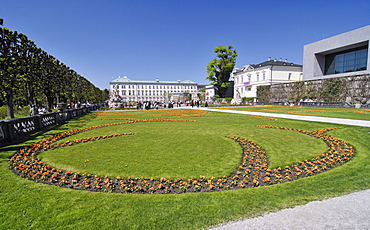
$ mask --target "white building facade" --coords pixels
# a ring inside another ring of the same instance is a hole
[[[328,78],[345,77],[349,76],[364,75],[370,74],[370,52],[369,48],[370,34],[370,25],[318,41],[304,46],[303,69],[303,80],[316,80]]]
[[[257,64],[252,64],[245,66],[241,69],[234,69],[232,73],[232,77],[234,81],[234,99],[235,103],[241,103],[243,98],[257,98],[257,87],[259,86],[293,82],[302,80],[302,65],[295,64],[287,61],[287,59],[284,60],[280,59],[280,60],[268,58],[268,60],[264,62]]]
[[[214,98],[215,94],[215,90],[214,85],[208,85],[206,86],[205,99],[207,101],[212,101]]]
[[[183,81],[161,81],[157,78],[156,81],[148,81],[132,80],[124,76],[125,77],[120,77],[110,82],[110,105],[120,103],[138,102],[151,101],[164,102],[168,102],[168,100],[175,101],[180,101],[184,97],[191,95],[195,98],[197,91],[197,83],[193,82],[189,80]]]

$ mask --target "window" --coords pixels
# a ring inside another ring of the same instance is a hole
[[[248,82],[251,82],[251,76],[249,74],[248,78]]]
[[[262,76],[264,81],[265,79],[265,72],[261,73],[264,75]]]
[[[291,80],[291,77],[292,73],[288,73],[288,80]]]
[[[259,81],[259,74],[257,74],[257,81]]]
[[[325,58],[325,75],[332,74],[344,73],[349,72],[365,70],[367,69],[367,58],[368,50],[367,46],[363,47],[362,47],[355,49],[345,51],[326,55]]]

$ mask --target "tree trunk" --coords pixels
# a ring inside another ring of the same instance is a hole
[[[52,96],[48,96],[47,99],[47,110],[50,111],[53,109],[53,104],[54,98]]]
[[[7,113],[8,119],[10,119],[14,118],[14,111],[13,98],[13,94],[11,90],[10,89],[7,93],[6,97]]]
[[[34,105],[37,105],[37,103],[35,99],[33,89],[31,85],[31,82],[27,82],[27,92],[28,102],[31,109]]]

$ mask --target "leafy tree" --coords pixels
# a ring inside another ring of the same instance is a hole
[[[17,88],[19,81],[18,77],[21,73],[21,67],[19,64],[20,56],[19,58],[20,42],[20,38],[21,34],[19,34],[15,31],[11,31],[6,28],[0,28],[0,63],[1,91],[1,95],[7,107],[7,115],[9,119],[14,118],[14,109],[13,98]]]
[[[218,46],[214,48],[214,52],[216,53],[216,57],[212,61],[208,63],[207,67],[207,71],[208,75],[207,79],[211,81],[211,84],[215,85],[217,90],[218,95],[223,98],[225,95],[227,90],[230,85],[229,81],[231,72],[234,68],[236,61],[237,53],[233,46],[229,45],[227,48],[224,46]]]
[[[52,109],[54,103],[65,102],[101,102],[108,99],[107,91],[100,90],[85,78],[81,76],[54,57],[37,47],[33,41],[28,40],[27,36],[16,31],[10,31],[9,29],[0,27],[0,105],[7,105],[7,115],[9,119],[14,118],[14,106],[34,105],[38,104],[38,100],[41,102],[46,98],[48,109]]]

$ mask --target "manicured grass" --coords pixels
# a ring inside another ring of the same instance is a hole
[[[237,107],[219,108],[222,109],[229,109],[247,111],[261,112],[274,113],[281,113],[301,115],[321,116],[326,117],[344,118],[353,119],[366,120],[370,120],[370,109],[358,109],[336,108],[326,108],[310,107],[288,106],[246,106],[244,107]]]
[[[233,170],[233,162],[241,152],[240,147],[224,137],[231,135],[253,140],[267,151],[271,166],[279,166],[310,158],[320,154],[328,148],[320,140],[294,132],[256,127],[260,125],[269,125],[300,129],[311,131],[334,126],[338,128],[327,134],[347,141],[356,148],[356,157],[349,162],[339,167],[318,175],[286,183],[269,186],[218,192],[174,194],[176,195],[96,193],[75,190],[42,184],[27,180],[12,173],[8,167],[8,159],[14,153],[16,146],[0,149],[0,197],[3,203],[0,207],[0,229],[186,229],[203,228],[239,218],[259,215],[267,211],[273,211],[364,189],[370,188],[369,128],[279,119],[271,120],[247,116],[241,117],[230,116],[210,117],[200,117],[184,117],[178,119],[190,119],[198,122],[175,121],[165,122],[127,124],[92,130],[75,135],[63,140],[125,132],[135,132],[135,136],[126,136],[68,147],[46,152],[43,155],[45,161],[61,166],[82,170],[86,168],[90,173],[128,176],[128,172],[133,175],[174,176],[191,176],[198,173],[221,175],[228,170]],[[85,120],[90,119],[112,118],[108,114],[102,115],[89,114],[83,117],[84,121],[74,120],[46,133],[40,135],[28,143],[68,130],[122,121],[114,120]],[[184,111],[147,111],[129,112],[132,114],[118,113],[117,118],[132,117],[143,119],[168,117],[168,113],[180,113],[191,114]],[[156,159],[149,160],[144,156],[157,154]],[[226,115],[222,113],[208,113],[208,115]],[[188,167],[183,172],[179,167]],[[180,158],[188,153],[190,157]],[[122,161],[129,165],[123,167]],[[167,164],[172,165],[166,170]],[[199,164],[195,167],[194,162]]]
[[[91,143],[84,143],[74,146],[44,152],[40,157],[43,161],[50,162],[50,164],[68,171],[74,171],[87,172],[104,176],[116,177],[119,176],[124,177],[131,176],[138,178],[141,176],[148,178],[153,177],[159,179],[163,177],[170,179],[198,177],[200,175],[208,177],[216,175],[227,175],[235,169],[240,162],[240,147],[236,142],[223,136],[209,135],[203,134],[197,123],[173,122],[159,123],[145,123],[122,125],[114,128],[115,133],[122,133],[128,130],[137,134],[132,136],[126,136],[98,141]],[[105,129],[95,130],[95,133],[100,131],[103,135],[113,128],[103,128]],[[82,135],[88,135],[87,132]]]

